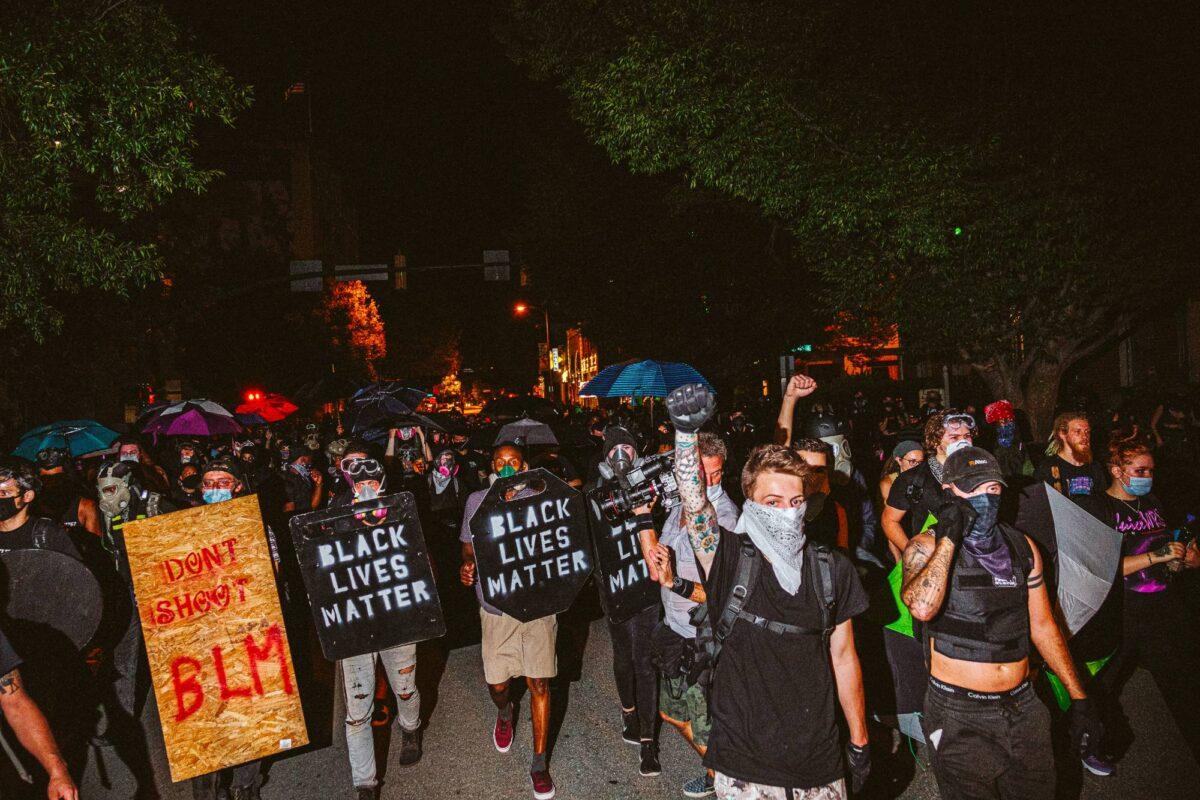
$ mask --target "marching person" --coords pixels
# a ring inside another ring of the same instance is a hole
[[[416,683],[416,644],[407,644],[339,660],[346,709],[345,728],[351,775],[358,800],[374,800],[378,795],[378,787],[375,746],[371,721],[374,707],[377,663],[381,665],[395,695],[400,732],[399,764],[403,766],[415,765],[422,756],[420,729],[420,696]],[[382,465],[364,442],[352,441],[346,447],[339,465],[349,490],[334,498],[329,507],[341,507],[385,496],[387,482]],[[373,520],[368,514],[363,520],[363,525],[371,525]]]
[[[76,533],[82,530],[99,537],[101,531],[96,501],[87,495],[75,475],[69,450],[65,447],[50,447],[37,452],[37,463],[38,477],[42,484],[37,499],[37,514],[55,520],[68,529],[68,533]]]
[[[549,800],[554,797],[555,787],[548,768],[547,747],[550,724],[550,681],[557,673],[556,647],[557,616],[551,615],[523,623],[501,612],[486,602],[478,579],[470,521],[488,493],[486,488],[470,494],[466,501],[460,536],[462,551],[461,582],[466,586],[474,585],[479,603],[482,629],[481,651],[485,677],[491,697],[498,711],[493,733],[493,744],[500,753],[508,753],[514,740],[516,713],[509,691],[511,679],[524,675],[530,693],[533,736],[533,753],[530,774],[535,800]],[[517,474],[526,470],[523,450],[516,445],[502,443],[494,448],[492,455],[492,480]],[[531,490],[523,489],[515,496],[522,497]]]
[[[701,383],[676,388],[666,399],[667,410],[676,429],[676,472],[682,503],[682,518],[704,582],[712,634],[717,648],[709,706],[713,727],[704,763],[713,770],[715,795],[722,800],[831,800],[848,797],[835,702],[839,704],[850,734],[846,750],[854,792],[860,789],[871,767],[861,670],[855,649],[852,618],[866,609],[868,600],[850,559],[835,550],[806,542],[804,515],[807,496],[817,488],[820,478],[793,450],[781,445],[762,445],[751,452],[742,473],[742,488],[747,500],[733,531],[723,528],[707,492],[697,433],[715,411],[715,395]],[[810,379],[798,394],[805,397],[817,388]]]
[[[997,460],[981,448],[962,447],[946,459],[941,480],[944,494],[932,532],[915,535],[904,552],[902,599],[920,625],[931,674],[921,724],[943,800],[963,798],[1054,798],[1055,778],[1049,712],[1035,694],[1030,681],[1029,641],[1064,684],[1072,699],[1070,726],[1073,747],[1083,753],[1103,737],[1099,714],[1086,695],[1053,612],[1044,581],[1041,556],[1031,540],[1011,526],[997,521],[1004,482]]]
[[[678,652],[680,656],[676,670],[662,672],[659,693],[659,712],[662,719],[677,730],[703,759],[706,754],[712,724],[704,687],[692,671],[703,656],[696,646],[697,631],[691,619],[695,609],[708,600],[686,528],[682,525],[682,506],[675,506],[663,526],[661,539],[655,550],[664,615],[657,636],[663,639],[659,652]],[[723,441],[715,434],[704,432],[699,435],[697,444],[706,484],[706,494],[716,511],[718,523],[727,530],[734,529],[740,510],[721,485],[728,452]],[[686,782],[682,790],[685,796],[695,798],[707,797],[714,793],[712,772],[708,770],[703,774]],[[683,670],[690,663],[693,669]]]

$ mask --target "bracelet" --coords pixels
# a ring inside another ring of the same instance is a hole
[[[632,519],[638,531],[654,529],[654,521],[652,515],[647,513],[636,514]]]
[[[690,598],[694,591],[695,583],[692,581],[680,578],[679,576],[675,576],[671,588],[672,592],[684,598]]]
[[[1148,561],[1148,565],[1147,568],[1149,568],[1154,565],[1154,560],[1153,562],[1152,554],[1148,552],[1149,553],[1146,553]]]

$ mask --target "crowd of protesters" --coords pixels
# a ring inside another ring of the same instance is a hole
[[[870,720],[893,720],[864,688],[872,671],[921,688],[920,730],[943,797],[1052,798],[1056,786],[1047,685],[1060,690],[1073,763],[1099,777],[1113,773],[1130,741],[1119,703],[1121,686],[1136,665],[1150,671],[1192,753],[1200,757],[1200,700],[1194,626],[1200,554],[1190,527],[1200,508],[1195,475],[1197,418],[1176,394],[1144,414],[1063,412],[1045,441],[1036,441],[1008,401],[952,410],[932,391],[911,411],[897,395],[832,401],[800,374],[789,381],[780,408],[717,408],[712,390],[697,384],[675,390],[656,414],[624,407],[575,412],[551,421],[561,445],[495,440],[495,430],[463,418],[405,422],[365,436],[343,429],[334,416],[251,427],[241,434],[202,438],[122,436],[109,450],[76,459],[64,447],[46,447],[32,463],[12,458],[0,465],[0,552],[48,548],[77,559],[95,575],[105,595],[103,624],[76,663],[49,664],[13,651],[0,626],[0,712],[17,761],[0,752],[0,797],[72,797],[89,748],[115,752],[138,780],[140,798],[156,796],[141,711],[149,688],[144,642],[119,534],[126,522],[256,493],[259,497],[285,603],[304,595],[287,532],[292,515],[412,491],[447,605],[477,595],[485,687],[497,709],[491,746],[508,753],[517,734],[516,697],[529,696],[532,725],[531,787],[538,800],[555,796],[548,758],[558,619],[552,616],[521,623],[488,604],[480,590],[469,522],[493,481],[543,466],[572,486],[594,490],[654,453],[673,451],[681,502],[675,508],[640,507],[633,519],[650,573],[661,586],[661,603],[610,627],[615,685],[613,734],[639,749],[638,774],[660,775],[658,740],[663,723],[679,732],[700,757],[683,795],[738,800],[847,797],[863,791],[871,771]],[[350,779],[358,800],[379,796],[373,727],[395,717],[401,766],[419,762],[423,746],[414,644],[340,661]],[[1055,616],[1053,543],[1035,534],[1046,516],[1030,488],[1045,485],[1123,535],[1122,557],[1107,599],[1085,629],[1069,637]],[[893,576],[896,612],[911,614],[914,661],[890,649],[868,655],[869,609]],[[254,761],[191,781],[196,800],[257,798],[263,765]],[[287,617],[294,648],[314,641],[290,628],[312,623],[294,612]],[[42,770],[31,784],[15,767],[27,752]]]

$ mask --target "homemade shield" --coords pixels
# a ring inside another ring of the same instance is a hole
[[[659,604],[661,600],[660,585],[651,579],[640,545],[637,526],[631,519],[612,524],[606,520],[597,502],[590,495],[587,499],[590,527],[598,568],[602,603],[607,614],[614,622],[624,621],[645,608]]]
[[[172,779],[179,781],[308,744],[307,733],[276,585],[272,559],[256,495],[128,522],[123,531]]]
[[[0,555],[0,595],[5,623],[5,632],[26,658],[30,657],[28,648],[52,638],[69,641],[75,651],[80,651],[90,642],[99,624],[103,608],[100,587],[95,577],[80,561],[61,553],[48,550],[29,549],[8,551]]]
[[[1064,496],[1043,484],[1041,488],[1047,496],[1052,517],[1057,551],[1058,580],[1057,597],[1062,619],[1066,626],[1068,636],[1074,635],[1094,616],[1107,597],[1117,575],[1121,556],[1121,534],[1097,519]]]
[[[289,524],[323,653],[333,661],[445,635],[446,627],[423,534],[412,494],[404,491],[374,500],[293,516]]]
[[[593,570],[584,497],[545,469],[539,469],[496,480],[469,522],[476,559],[478,576],[485,601],[523,623],[567,610]]]

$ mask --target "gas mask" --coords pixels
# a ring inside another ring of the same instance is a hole
[[[404,442],[410,441],[415,437],[415,428],[411,427],[397,428],[397,438]]]
[[[316,451],[320,449],[320,439],[318,433],[308,433],[304,438],[305,445],[309,450]]]
[[[120,451],[119,458],[120,461],[136,463],[139,461],[139,451],[135,450],[130,450],[126,451]]]
[[[849,441],[845,435],[835,435],[833,436],[821,437],[821,441],[830,445],[833,451],[833,472],[831,479],[840,484],[848,483],[853,471],[852,455]]]
[[[98,493],[98,504],[103,513],[110,517],[118,516],[127,509],[131,500],[131,488],[128,478],[108,477],[99,477],[97,481]]]
[[[611,449],[604,460],[598,466],[599,471],[606,480],[621,479],[637,464],[638,458],[633,454],[633,448],[628,445],[617,445]]]

